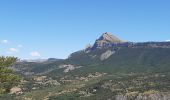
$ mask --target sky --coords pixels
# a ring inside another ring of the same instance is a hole
[[[135,42],[156,41],[161,41],[170,40],[170,0],[0,0],[0,55],[9,56],[15,56],[21,59],[33,59],[60,58],[66,58],[72,53],[79,50],[83,49],[88,43],[93,44],[100,35],[105,32],[109,32],[123,40],[131,41]]]

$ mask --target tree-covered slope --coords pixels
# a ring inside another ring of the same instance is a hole
[[[45,99],[54,100],[99,100],[163,100],[161,99],[169,100],[170,96],[170,60],[170,42],[142,42],[138,43],[121,41],[121,40],[114,36],[110,36],[108,33],[104,33],[99,39],[97,39],[93,46],[89,46],[85,49],[72,53],[67,59],[61,60],[52,60],[41,62],[20,62],[14,66],[22,72],[22,73],[29,72],[34,74],[24,76],[26,83],[22,83],[21,86],[25,89],[24,94],[15,97],[23,99],[31,99],[39,100]]]

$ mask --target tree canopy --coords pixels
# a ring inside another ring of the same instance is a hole
[[[0,59],[0,94],[6,93],[10,91],[11,87],[17,82],[19,81],[19,77],[17,74],[16,76],[12,69],[8,68],[11,66],[17,61],[17,58],[15,57],[7,57],[1,56]]]

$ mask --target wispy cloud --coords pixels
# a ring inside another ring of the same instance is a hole
[[[5,39],[6,40],[2,40],[1,43],[5,44],[9,43],[9,41]]]
[[[170,38],[169,40],[165,40],[166,42],[170,42]]]
[[[35,57],[41,57],[40,53],[36,51],[32,51],[31,53],[30,51],[30,56]]]
[[[19,52],[19,50],[15,48],[9,48],[9,51],[12,52]]]
[[[20,44],[16,46],[18,47],[19,48],[23,47],[24,46]]]

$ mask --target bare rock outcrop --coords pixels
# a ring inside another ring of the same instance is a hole
[[[100,60],[102,61],[107,59],[116,52],[114,51],[108,50],[102,54],[101,55]]]
[[[123,41],[118,38],[117,37],[112,35],[107,32],[106,33],[102,33],[104,34],[100,37],[99,36],[99,40],[98,38],[92,48],[93,49],[100,48],[98,49],[105,48],[112,47],[113,44],[122,43]]]
[[[59,67],[60,69],[64,69],[64,73],[66,73],[73,70],[83,67],[81,66],[77,66],[69,64],[63,64],[65,65],[60,65]]]

